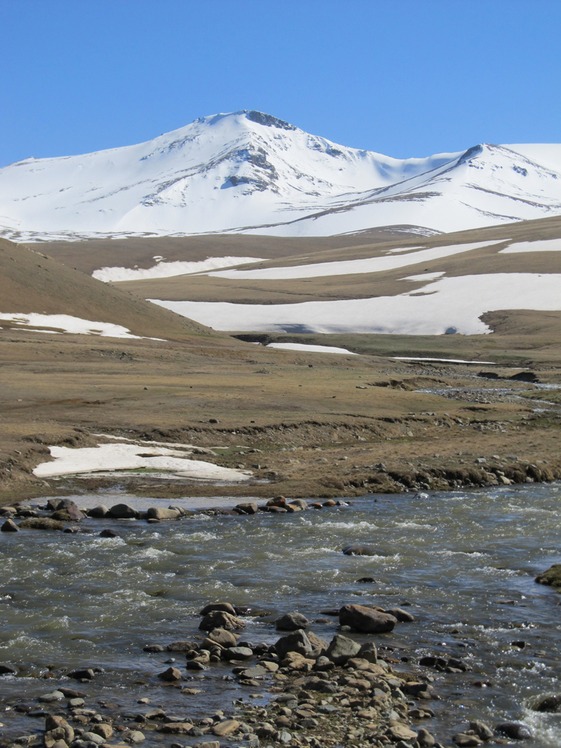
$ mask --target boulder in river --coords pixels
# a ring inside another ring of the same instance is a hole
[[[108,517],[114,519],[139,519],[139,512],[132,507],[126,504],[122,503],[120,504],[116,504],[110,508],[107,514]]]
[[[536,577],[535,581],[541,584],[552,586],[555,590],[561,591],[561,564],[554,564],[547,570]]]
[[[561,713],[561,692],[540,697],[531,704],[531,710],[544,713]]]
[[[275,623],[277,630],[282,631],[293,631],[306,628],[310,621],[302,614],[297,611],[293,611],[284,615],[277,619]]]
[[[386,633],[392,631],[398,620],[392,615],[376,609],[365,606],[350,604],[342,607],[339,612],[339,624],[349,626],[352,630],[363,633]]]
[[[199,629],[205,631],[211,631],[217,628],[225,629],[230,631],[237,630],[244,628],[245,624],[240,618],[227,612],[219,610],[213,610],[203,617],[199,625]]]
[[[343,552],[345,555],[372,556],[379,555],[378,549],[373,546],[369,545],[353,544],[343,548]]]
[[[0,531],[5,532],[16,532],[20,531],[18,525],[11,519],[9,519],[4,522],[0,528]]]

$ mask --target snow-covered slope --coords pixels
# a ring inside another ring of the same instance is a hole
[[[378,226],[411,224],[443,232],[561,213],[561,145],[477,146],[463,153],[445,153],[429,157],[400,160],[372,152],[342,147],[261,112],[244,111],[231,114],[210,116],[144,143],[78,156],[22,161],[0,170],[0,234],[16,240],[109,236],[193,234],[237,231],[286,235],[329,235],[359,231]]]

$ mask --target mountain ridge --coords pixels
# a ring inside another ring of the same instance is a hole
[[[0,169],[0,234],[15,241],[138,236],[182,236],[218,233],[269,233],[286,236],[320,236],[354,233],[381,226],[406,225],[421,227],[421,232],[450,231],[561,214],[561,146],[542,144],[511,146],[479,144],[462,152],[442,153],[424,158],[398,159],[371,151],[348,148],[302,130],[271,115],[250,109],[232,113],[211,115],[142,143],[75,156],[40,159],[27,159]]]

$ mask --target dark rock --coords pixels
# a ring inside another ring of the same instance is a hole
[[[48,530],[63,531],[66,526],[64,522],[44,517],[30,517],[21,521],[19,525],[20,529],[27,529]]]
[[[115,531],[109,528],[106,528],[99,533],[99,537],[108,538],[114,538],[119,537],[119,534]]]
[[[14,668],[8,665],[2,664],[0,664],[0,676],[7,675],[16,675],[18,671]]]
[[[239,504],[234,507],[234,512],[245,515],[252,515],[258,513],[259,509],[258,506],[254,501],[249,503],[245,503]]]
[[[475,720],[470,722],[470,731],[474,732],[478,737],[485,741],[488,741],[492,739],[494,734],[492,729],[487,725],[483,722],[479,720]]]
[[[495,730],[499,735],[503,735],[512,740],[526,740],[532,738],[532,734],[529,728],[525,724],[508,722],[496,725]]]
[[[277,630],[282,631],[293,631],[306,628],[310,621],[302,614],[296,611],[286,614],[277,619],[275,623]]]
[[[64,500],[59,503],[56,509],[51,515],[52,519],[63,521],[80,521],[84,519],[85,515],[72,500]]]
[[[339,619],[340,625],[345,625],[358,632],[367,633],[384,633],[392,631],[398,621],[395,617],[387,613],[369,607],[351,604],[343,606],[339,612]]]
[[[372,556],[379,555],[379,550],[373,546],[365,545],[358,545],[353,544],[345,547],[342,550],[345,555]]]
[[[308,636],[303,630],[298,630],[279,639],[274,646],[275,651],[281,660],[284,659],[289,652],[294,652],[305,657],[311,657],[317,653],[317,649]]]
[[[107,516],[114,519],[138,519],[140,515],[138,511],[126,504],[117,504],[109,508]]]
[[[398,622],[415,622],[415,617],[410,613],[400,608],[393,608],[385,610],[385,612],[395,617]]]
[[[212,631],[213,629],[220,628],[225,629],[230,631],[244,628],[245,624],[241,619],[236,616],[222,610],[213,610],[204,616],[199,625],[199,629],[205,631]]]
[[[9,519],[4,522],[0,528],[0,531],[5,532],[16,532],[20,531],[18,525],[11,519]]]
[[[214,611],[223,611],[233,615],[237,614],[236,608],[232,604],[228,602],[219,602],[215,603],[211,603],[205,606],[200,612],[200,616],[205,616],[210,613]]]
[[[169,668],[158,675],[158,678],[165,682],[176,682],[182,680],[182,675],[181,671],[177,668],[173,667],[169,667]]]
[[[71,671],[66,675],[77,680],[86,681],[92,680],[95,676],[95,671],[91,668],[82,668]]]
[[[338,665],[343,664],[349,659],[358,655],[361,649],[361,645],[353,640],[342,635],[335,635],[329,644],[326,655],[332,662]]]
[[[538,583],[551,586],[555,589],[561,591],[561,564],[554,564],[547,570],[536,577],[535,580]]]
[[[553,694],[539,698],[530,705],[533,711],[545,713],[561,713],[561,694]]]
[[[89,509],[87,513],[89,517],[94,518],[102,518],[106,517],[109,511],[108,507],[104,505],[100,505]]]

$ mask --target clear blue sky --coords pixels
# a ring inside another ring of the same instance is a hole
[[[561,142],[561,0],[0,0],[1,53],[0,60],[0,166],[25,158],[75,154],[143,141],[184,125],[200,116],[243,109],[260,109],[344,145],[373,150],[397,157],[420,156],[465,149],[477,143]]]

